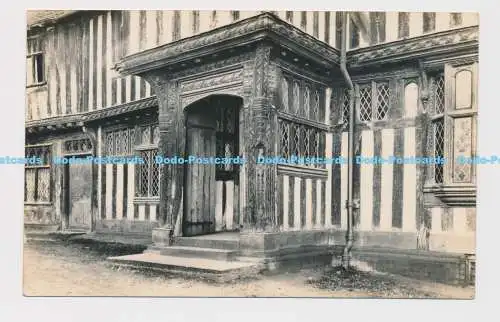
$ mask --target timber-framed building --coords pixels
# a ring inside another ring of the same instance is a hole
[[[340,69],[340,12],[154,11],[72,11],[41,14],[27,22],[26,155],[42,156],[43,164],[25,167],[25,227],[32,229],[77,230],[106,234],[151,236],[156,246],[172,247],[190,237],[228,231],[236,236],[238,256],[253,256],[269,262],[323,255],[345,244],[347,164],[308,165],[265,165],[254,162],[259,156],[347,157],[348,113],[350,96]],[[370,38],[365,40],[352,20],[347,27],[348,40],[347,67],[355,85],[356,109],[355,154],[364,157],[399,157],[426,156],[446,158],[445,164],[419,164],[408,162],[355,164],[354,169],[355,247],[364,259],[408,253],[452,259],[475,253],[476,189],[476,166],[453,161],[459,156],[470,158],[476,155],[478,52],[478,14],[469,13],[444,13],[370,12]],[[155,156],[191,155],[243,156],[247,161],[242,165],[157,165]],[[144,164],[53,164],[53,157],[142,157]]]

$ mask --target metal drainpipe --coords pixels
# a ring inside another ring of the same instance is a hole
[[[340,69],[349,88],[350,95],[349,106],[349,119],[348,142],[348,186],[346,207],[347,209],[347,222],[346,243],[342,258],[342,265],[345,269],[349,269],[352,255],[351,250],[353,246],[353,207],[354,209],[353,200],[353,174],[354,152],[354,127],[355,119],[354,121],[355,113],[355,92],[353,83],[347,70],[346,63],[347,34],[346,29],[348,18],[348,13],[343,11],[342,15],[341,56],[340,65]]]

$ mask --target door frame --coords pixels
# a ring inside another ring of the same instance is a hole
[[[241,122],[243,106],[243,98],[235,95],[221,94],[214,93],[183,107],[184,119],[184,134],[186,138],[184,142],[184,152],[189,150],[187,137],[190,126],[187,124],[189,108],[196,104],[203,102],[207,109],[215,111],[216,106],[214,100],[217,99],[226,99],[230,102],[240,102],[234,107],[235,115],[235,136],[236,134],[235,144],[239,152],[235,155],[241,155],[241,144],[242,140],[241,135],[243,132],[241,128]],[[185,221],[187,217],[186,197],[187,195],[186,191],[190,188],[187,183],[187,178],[188,164],[183,165],[183,200],[181,228],[183,236],[184,235]],[[233,177],[234,184],[240,184],[241,180],[241,170],[239,165],[234,165],[237,169]],[[205,235],[218,233],[226,231],[239,231],[239,224],[231,230],[228,230],[208,232],[200,235]],[[217,170],[216,168],[214,178],[214,190],[217,180]],[[242,216],[240,209],[237,210],[239,215],[238,222]],[[235,198],[240,198],[240,194],[239,194]],[[217,138],[214,145],[217,145]],[[214,148],[217,154],[216,146]],[[241,201],[237,203],[240,205]]]
[[[70,226],[71,207],[70,202],[70,181],[69,170],[71,165],[69,163],[64,165],[64,174],[63,172],[64,181],[63,188],[64,194],[63,199],[64,197],[65,222],[66,220],[65,230],[75,230],[80,228]],[[89,232],[93,231],[95,226],[95,214],[94,208],[95,196],[94,192],[95,188],[94,179],[95,170],[94,163],[87,164],[90,168],[91,178],[90,187],[91,185],[90,198],[90,223],[89,228],[84,230]],[[81,154],[66,155],[63,157],[74,157],[78,159],[93,155],[90,153],[83,153]]]

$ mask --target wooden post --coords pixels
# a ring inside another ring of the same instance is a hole
[[[247,170],[246,204],[244,216],[244,231],[273,231],[277,226],[275,213],[276,185],[277,171],[274,165],[257,164],[258,156],[276,156],[276,111],[272,104],[272,87],[269,81],[271,74],[270,62],[271,52],[271,47],[264,44],[257,48],[255,58],[253,62],[253,78],[245,80],[252,82],[252,89],[245,115],[246,119],[245,126],[246,135],[245,150],[247,154]]]
[[[160,138],[158,146],[158,155],[170,157],[184,155],[184,137],[185,133],[184,124],[184,116],[179,104],[178,88],[176,83],[168,80],[164,75],[157,75],[153,73],[140,76],[145,78],[149,83],[158,99],[159,111],[159,122]],[[161,228],[157,229],[153,231],[153,241],[156,243],[167,244],[172,244],[174,235],[179,236],[182,230],[180,226],[182,217],[183,179],[183,165],[165,164],[160,167],[161,171],[160,188],[160,204],[159,204]]]

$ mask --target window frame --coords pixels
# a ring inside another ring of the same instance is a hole
[[[35,165],[25,164],[24,169],[24,205],[51,205],[53,201],[52,192],[53,192],[52,181],[52,173],[51,160],[53,156],[53,148],[52,144],[36,144],[34,145],[25,145],[25,153],[26,157],[31,154],[26,152],[29,149],[46,149],[46,152],[48,152],[48,159],[46,163],[41,165]],[[39,200],[39,182],[38,178],[41,170],[48,170],[48,200]],[[34,170],[34,176],[33,200],[27,200],[27,190],[26,171],[28,170]]]
[[[473,158],[476,154],[477,150],[477,95],[478,91],[477,76],[477,62],[462,65],[443,64],[437,71],[428,72],[432,88],[432,107],[430,120],[432,125],[441,120],[444,128],[443,156],[447,161],[443,166],[442,182],[436,182],[434,175],[434,167],[432,167],[431,177],[427,180],[425,191],[437,192],[441,198],[448,199],[447,192],[456,189],[464,189],[465,194],[469,193],[470,188],[475,186],[477,182],[477,165],[471,164],[471,174],[470,182],[456,182],[454,176],[454,159],[456,158],[454,148],[455,133],[454,120],[466,117],[471,117],[471,154]],[[456,93],[455,86],[456,75],[460,72],[466,70],[472,73],[471,108],[455,109],[455,97]],[[436,95],[434,90],[435,82],[434,78],[436,74],[442,75],[444,82],[444,109],[443,113],[436,113],[435,107]],[[435,151],[435,143],[434,130],[431,131],[433,147]],[[434,151],[432,156],[435,156]]]
[[[46,84],[46,76],[45,61],[45,57],[43,52],[34,52],[26,55],[27,62],[30,66],[30,70],[27,70],[26,78],[26,88],[42,86]],[[31,73],[31,77],[32,78],[28,78],[28,73]],[[36,58],[41,58],[41,63],[40,61]],[[39,79],[41,75],[42,79]],[[31,84],[29,81],[31,79]]]
[[[147,186],[147,194],[142,194],[142,177],[141,175],[143,170],[144,164],[137,164],[135,171],[135,189],[134,202],[151,201],[159,200],[161,183],[161,167],[157,164],[155,162],[154,157],[149,157],[150,161],[147,165],[147,175],[148,179]],[[142,158],[144,153],[149,153],[158,155],[159,151],[158,147],[159,143],[159,127],[158,123],[148,123],[135,126],[135,143],[133,147],[134,156],[135,155]],[[153,181],[152,179],[154,171],[157,171],[158,176],[156,192],[157,190],[157,195],[153,194]],[[148,142],[143,142],[143,132],[145,128],[149,129],[149,137]],[[158,131],[158,135],[157,140],[155,140],[155,131]],[[155,163],[158,170],[154,170]]]
[[[356,114],[357,122],[362,123],[376,122],[380,122],[387,121],[390,115],[392,99],[391,95],[393,95],[389,80],[387,79],[377,79],[366,82],[356,83],[355,86],[355,91],[357,95],[360,99],[359,104],[356,108]],[[365,88],[370,88],[370,119],[362,119],[361,108],[361,93],[360,91]],[[387,108],[383,118],[379,118],[378,107],[379,109],[379,101],[378,97],[379,93],[379,88],[382,84],[387,86]],[[348,116],[347,112],[344,108],[348,107],[349,99],[347,99],[344,101],[346,93],[344,91],[342,101],[343,111],[343,115],[347,116]]]
[[[326,153],[326,135],[329,131],[328,120],[325,120],[326,110],[326,103],[325,99],[326,91],[326,86],[322,84],[309,79],[305,79],[297,75],[293,75],[285,72],[282,77],[280,87],[281,97],[277,120],[278,136],[277,146],[279,155],[285,158],[289,158],[293,155],[292,151],[298,151],[298,157],[325,157]],[[278,170],[288,172],[302,172],[322,176],[326,175],[326,167],[323,165],[300,165],[296,164],[290,165],[286,165],[278,164]],[[307,135],[303,137],[299,136],[299,146],[294,148],[292,140],[291,126],[295,126],[301,131],[302,127]],[[281,155],[284,149],[282,136],[284,124],[287,124],[288,149],[285,155]],[[316,147],[314,155],[311,152],[312,141],[310,136],[312,131],[316,131]],[[303,143],[304,145],[304,152],[310,151],[302,156],[301,149]],[[306,97],[310,97],[308,103],[304,102]],[[317,103],[317,112],[313,112]],[[282,93],[285,88],[287,93]],[[298,88],[297,95],[294,94]],[[308,96],[306,89],[309,89]]]

